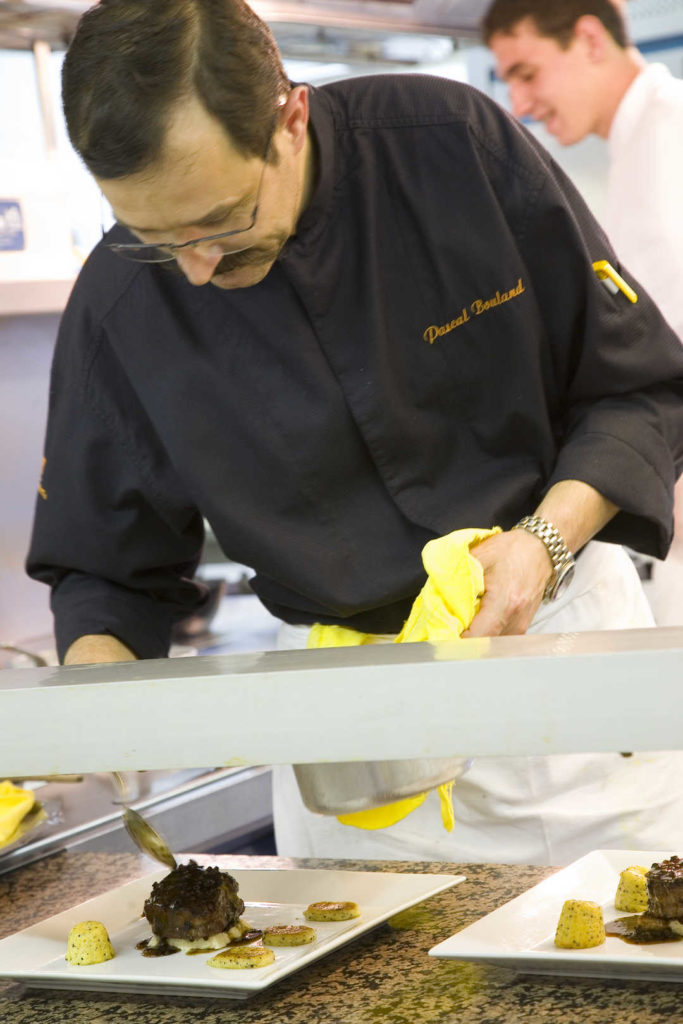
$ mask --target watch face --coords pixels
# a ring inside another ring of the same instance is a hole
[[[553,600],[560,596],[568,587],[574,577],[575,565],[573,561],[567,563],[559,570],[555,584],[549,596],[549,600]]]

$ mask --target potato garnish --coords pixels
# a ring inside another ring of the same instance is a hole
[[[105,926],[100,922],[91,920],[82,922],[73,926],[68,935],[67,948],[65,959],[72,964],[80,966],[90,965],[104,962],[114,958],[115,954]]]
[[[310,904],[304,913],[304,917],[308,920],[317,921],[343,921],[352,919],[360,916],[360,909],[356,903],[351,901],[328,902],[323,901]]]
[[[615,898],[615,909],[631,913],[641,913],[647,909],[648,899],[646,876],[649,868],[637,865],[628,867],[621,872]]]
[[[268,966],[276,960],[272,950],[259,945],[245,945],[225,949],[207,961],[208,965],[216,968],[231,969],[250,969]]]
[[[298,946],[314,942],[316,938],[316,933],[314,929],[306,925],[275,925],[264,930],[262,942],[266,945],[271,946]]]
[[[554,941],[556,946],[569,949],[588,948],[600,945],[605,941],[605,933],[602,909],[596,902],[582,900],[565,900],[558,923]]]

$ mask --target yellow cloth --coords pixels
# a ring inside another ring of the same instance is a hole
[[[484,592],[484,578],[482,566],[470,552],[472,547],[501,530],[497,527],[493,529],[462,529],[430,542],[423,549],[422,558],[428,579],[413,604],[409,617],[394,642],[443,642],[459,639],[479,610],[480,599]],[[341,823],[365,829],[380,829],[395,824],[423,803],[427,794],[423,793],[385,806],[337,817]],[[308,633],[307,648],[361,645],[381,642],[382,638],[343,627],[315,624]],[[453,780],[438,787],[444,828],[451,832],[454,822],[452,803]]]
[[[0,782],[0,843],[4,843],[10,838],[26,815],[33,807],[35,801],[34,792],[16,787],[9,781]]]

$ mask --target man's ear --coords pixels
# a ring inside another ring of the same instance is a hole
[[[605,59],[609,52],[610,45],[616,45],[614,40],[601,21],[593,15],[583,15],[577,21],[574,27],[574,39],[581,42],[590,61],[598,63]]]
[[[307,85],[298,85],[291,90],[280,112],[280,126],[287,132],[290,137],[295,153],[300,151],[305,142],[309,119],[309,93]]]

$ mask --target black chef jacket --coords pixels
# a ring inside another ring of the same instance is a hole
[[[316,190],[282,256],[261,284],[234,292],[192,285],[163,267],[127,263],[99,244],[80,274],[63,318],[54,360],[45,461],[28,564],[30,574],[51,584],[59,651],[83,634],[115,634],[143,658],[166,654],[172,621],[196,608],[201,591],[191,580],[202,546],[202,516],[207,518],[227,556],[255,568],[254,590],[271,611],[290,623],[327,622],[387,633],[399,630],[425,577],[419,554],[426,541],[460,527],[512,526],[559,479],[588,482],[623,510],[599,536],[662,557],[672,539],[672,487],[683,456],[683,350],[643,290],[620,268],[641,297],[636,305],[606,289],[591,267],[598,258],[620,264],[572,185],[524,129],[489,100],[465,85],[426,76],[376,76],[311,89],[311,118],[320,166]]]

